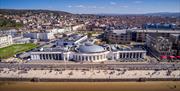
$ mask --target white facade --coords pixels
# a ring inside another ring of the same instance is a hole
[[[80,38],[76,40],[77,39],[69,40],[58,40],[56,43],[57,46],[63,46],[64,44],[64,43],[68,45],[74,45],[78,44],[83,41],[87,39],[89,37],[86,35],[84,36],[83,36]]]
[[[28,37],[32,39],[46,40],[50,40],[55,38],[54,35],[54,33],[50,32],[40,32],[42,33],[36,32],[38,33],[28,33],[23,36]]]
[[[8,46],[12,44],[13,44],[12,36],[10,35],[6,35],[4,36],[0,36],[0,48]]]
[[[49,40],[54,39],[54,34],[51,32],[47,33],[39,33],[39,39],[42,40]]]
[[[73,25],[72,30],[77,30],[82,28],[86,25],[83,24],[78,25],[74,26]]]
[[[146,51],[142,50],[133,50],[129,51],[118,51],[114,52],[110,51],[106,51],[95,53],[86,53],[70,52],[43,52],[44,51],[36,52],[32,52],[31,55],[31,60],[55,60],[64,61],[68,61],[68,60],[81,62],[85,61],[94,62],[101,62],[111,60],[118,60],[116,61],[123,59],[144,59],[146,55]]]
[[[48,30],[55,34],[60,33],[71,32],[72,31],[71,27],[65,27],[67,28],[57,29],[59,28],[50,30]]]
[[[74,53],[73,56],[73,60],[76,61],[85,61],[94,62],[98,62],[107,61],[107,56],[109,52],[107,51],[99,53]]]
[[[112,60],[127,59],[144,59],[146,55],[146,51],[144,50],[131,50],[129,51],[121,51],[113,52],[109,53],[109,58]]]

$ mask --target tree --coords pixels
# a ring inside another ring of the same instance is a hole
[[[92,33],[88,33],[87,35],[89,39],[90,38],[92,37]]]

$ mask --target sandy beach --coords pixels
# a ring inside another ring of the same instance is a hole
[[[64,79],[101,79],[121,79],[142,78],[180,78],[180,71],[178,70],[169,71],[167,70],[161,70],[157,71],[153,70],[118,70],[97,70],[93,69],[89,70],[16,70],[4,68],[0,72],[0,78],[47,78]]]
[[[180,81],[158,81],[154,82],[148,81],[150,82],[0,82],[0,91],[180,91]]]

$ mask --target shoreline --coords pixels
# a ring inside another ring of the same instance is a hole
[[[0,90],[3,91],[179,91],[180,89],[180,81],[157,81],[137,82],[23,82],[5,81],[7,82],[0,81]]]
[[[152,82],[161,81],[180,81],[180,78],[139,78],[123,79],[64,79],[48,78],[0,78],[0,81],[17,81],[22,82],[20,81],[25,82],[23,81],[28,82],[141,82],[154,81]]]

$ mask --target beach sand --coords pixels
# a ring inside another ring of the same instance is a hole
[[[0,82],[0,91],[180,91],[180,81],[149,81],[147,82]]]

